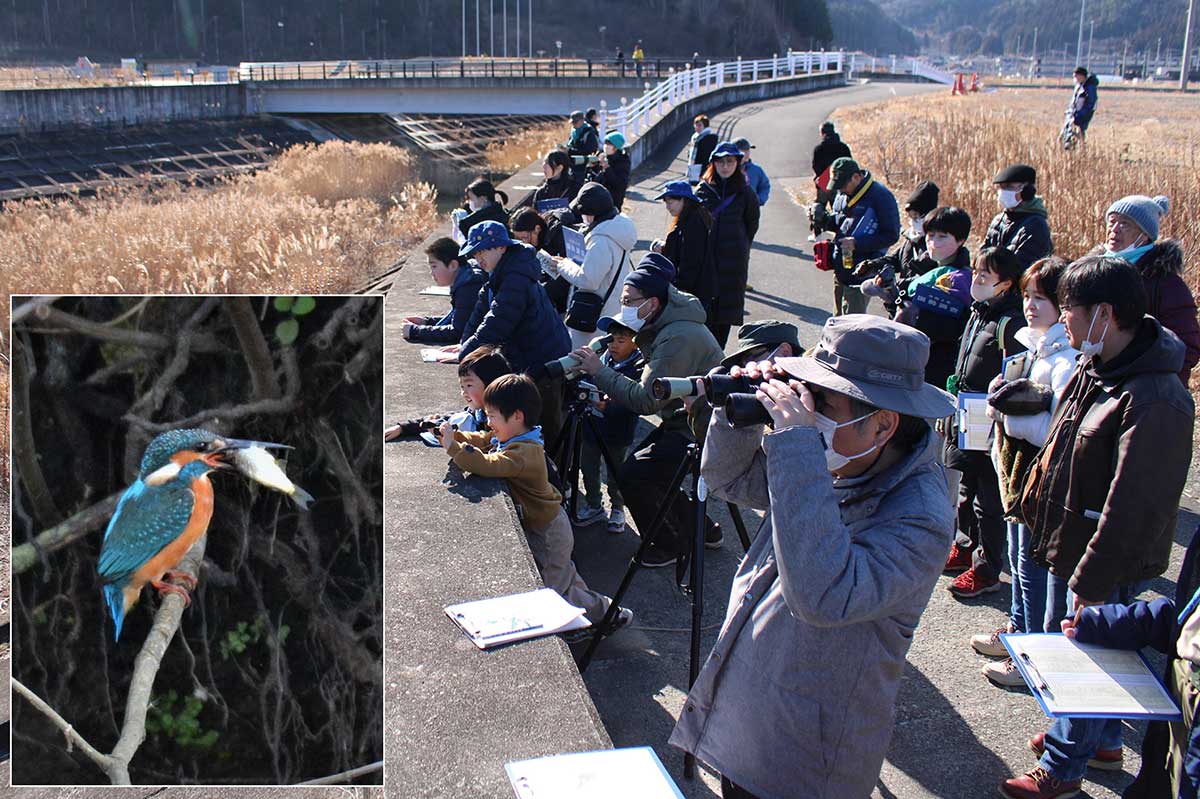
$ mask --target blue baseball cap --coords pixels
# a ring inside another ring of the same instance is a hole
[[[736,157],[739,162],[743,159],[744,155],[733,142],[726,141],[718,144],[712,153],[709,160],[710,163],[720,158],[729,156]]]
[[[654,200],[661,200],[667,197],[689,198],[698,201],[688,180],[674,180],[669,182],[665,185],[663,190]]]
[[[460,249],[459,258],[466,258],[482,250],[511,246],[518,243],[511,238],[507,229],[503,224],[497,221],[492,220],[478,223],[470,228],[467,235],[467,240]]]

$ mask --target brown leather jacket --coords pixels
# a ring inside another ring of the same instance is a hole
[[[1031,530],[1033,557],[1061,577],[1069,577],[1070,588],[1084,600],[1105,601],[1116,587],[1161,574],[1167,567],[1179,502],[1191,459],[1195,404],[1176,376],[1183,365],[1185,347],[1178,337],[1147,315],[1129,346],[1109,363],[1097,362],[1076,368],[1053,419],[1049,436],[1026,480],[1021,502],[1022,515]]]

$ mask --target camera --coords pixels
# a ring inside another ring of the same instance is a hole
[[[812,203],[807,210],[807,215],[810,223],[810,227],[813,232],[817,233],[825,230],[828,222],[828,211],[823,203]]]
[[[703,377],[705,395],[714,406],[722,405],[731,394],[749,394],[753,397],[753,393],[762,382],[762,377],[752,378],[745,375],[734,377],[724,374],[716,374]]]
[[[651,392],[656,400],[665,401],[695,396],[699,393],[695,382],[704,378],[690,377],[688,378],[656,378],[651,385]]]
[[[558,359],[545,363],[542,367],[549,378],[559,378],[578,368],[581,362],[573,356],[569,354]],[[612,335],[605,335],[591,340],[586,346],[598,354],[602,353],[612,340]]]
[[[574,397],[578,402],[599,403],[602,396],[600,391],[597,386],[589,382],[581,380],[572,387],[574,392]]]
[[[724,408],[728,424],[732,427],[736,428],[762,424],[772,425],[773,419],[754,393],[731,393],[724,399]]]

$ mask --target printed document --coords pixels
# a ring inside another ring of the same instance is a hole
[[[506,764],[506,771],[518,799],[612,799],[616,797],[643,799],[683,799],[682,795],[651,747],[639,747],[552,756]]]
[[[447,606],[444,611],[471,639],[481,650],[512,642],[590,626],[583,609],[571,605],[552,589],[543,588],[534,591]]]

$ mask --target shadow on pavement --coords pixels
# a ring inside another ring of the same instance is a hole
[[[746,300],[794,315],[805,322],[821,327],[830,315],[828,310],[806,305],[774,295],[751,289],[746,291]]]
[[[797,247],[774,244],[764,244],[755,240],[752,245],[752,249],[793,258],[804,261],[813,262],[813,256]]]

